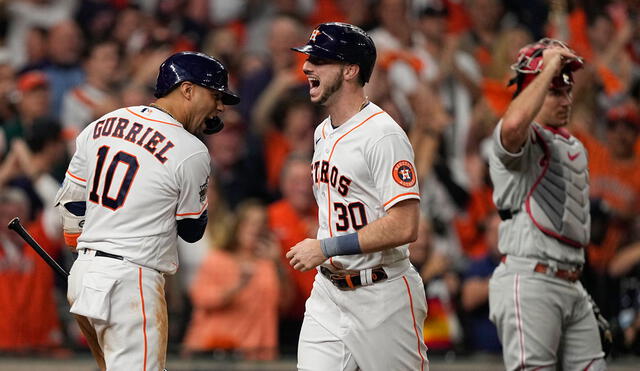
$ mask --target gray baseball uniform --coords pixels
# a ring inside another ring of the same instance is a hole
[[[503,347],[506,370],[555,369],[557,363],[562,363],[564,370],[604,369],[603,355],[596,321],[585,290],[577,279],[584,260],[583,246],[587,245],[590,231],[587,158],[583,145],[565,130],[531,124],[529,137],[519,153],[509,153],[500,142],[501,121],[494,131],[494,143],[490,159],[490,173],[494,186],[494,201],[503,219],[499,231],[499,250],[504,255],[502,264],[494,271],[489,287],[490,319],[496,324]]]

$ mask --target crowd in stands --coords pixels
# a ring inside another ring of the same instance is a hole
[[[209,223],[204,239],[193,244],[180,242],[180,270],[167,281],[170,352],[186,357],[217,353],[245,359],[274,359],[283,355],[294,355],[306,300],[316,271],[301,273],[290,268],[283,254],[299,240],[317,235],[317,212],[309,175],[314,129],[325,113],[308,101],[308,82],[300,69],[306,57],[289,49],[305,43],[316,24],[329,21],[350,22],[370,32],[379,52],[371,82],[364,87],[369,99],[387,111],[406,131],[413,146],[420,188],[422,213],[418,240],[410,246],[411,259],[424,280],[429,310],[424,335],[431,353],[501,353],[496,331],[488,316],[488,280],[501,258],[497,246],[499,216],[494,206],[487,164],[490,135],[512,98],[514,88],[506,86],[514,75],[510,68],[521,46],[545,36],[566,41],[587,63],[575,76],[572,119],[568,129],[586,145],[590,163],[592,231],[582,281],[615,329],[615,355],[640,354],[640,42],[640,2],[631,0],[50,0],[0,0],[0,227],[18,215],[43,247],[68,270],[75,256],[65,246],[53,200],[75,147],[74,139],[90,122],[117,107],[151,104],[159,64],[175,51],[198,50],[220,59],[229,68],[231,88],[243,98],[240,105],[226,108],[222,133],[201,138],[210,150],[213,173],[209,190]],[[68,311],[65,283],[17,235],[2,227],[0,231],[0,354],[36,354],[64,356],[85,349],[84,341]]]

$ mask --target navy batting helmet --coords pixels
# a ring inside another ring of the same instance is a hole
[[[162,97],[166,95],[182,82],[188,81],[206,88],[212,89],[223,93],[222,102],[226,105],[234,105],[240,103],[240,98],[234,93],[228,89],[228,74],[226,69],[219,61],[214,58],[204,54],[195,52],[179,52],[166,59],[160,66],[154,95],[158,98]]]
[[[376,50],[374,42],[368,34],[360,28],[351,24],[336,22],[320,24],[312,33],[306,45],[300,47],[292,48],[292,50],[310,55],[315,57],[349,63],[356,64],[360,67],[361,78],[363,83],[368,82],[372,73],[376,58]]]

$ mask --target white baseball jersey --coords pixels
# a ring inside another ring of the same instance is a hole
[[[298,348],[298,370],[315,370],[428,370],[427,350],[421,335],[427,311],[423,282],[408,260],[408,246],[404,245],[373,253],[332,257],[323,264],[334,271],[343,269],[364,272],[368,269],[382,265],[389,276],[386,280],[344,291],[337,288],[322,274],[317,274],[311,295],[307,302]],[[319,224],[318,239],[351,233],[384,216],[387,210],[402,200],[419,199],[418,186],[413,163],[414,157],[412,148],[404,131],[390,116],[373,103],[369,103],[366,107],[337,128],[333,128],[329,117],[319,125],[315,133],[315,151],[312,165],[313,189],[319,208]]]
[[[387,210],[402,200],[419,199],[419,193],[415,170],[413,150],[403,129],[385,112],[375,104],[369,103],[366,107],[337,128],[333,128],[330,118],[325,119],[316,129],[314,137],[315,148],[312,166],[313,190],[319,209],[319,226],[317,238],[322,239],[354,232],[371,222],[384,216]],[[334,257],[323,264],[332,269],[360,270],[394,263],[408,258],[408,244],[374,253]]]
[[[206,189],[210,172],[210,157],[206,146],[169,115],[155,108],[146,106],[135,106],[116,110],[103,116],[86,127],[76,140],[76,151],[67,170],[66,179],[86,187],[86,220],[83,231],[78,240],[78,249],[88,248],[122,256],[128,261],[172,275],[178,267],[177,242],[177,220],[184,218],[198,218],[207,208]]]

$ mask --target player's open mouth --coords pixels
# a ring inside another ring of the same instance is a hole
[[[313,94],[314,90],[316,90],[320,85],[320,81],[318,78],[314,77],[308,76],[308,80],[310,89],[310,94]]]

